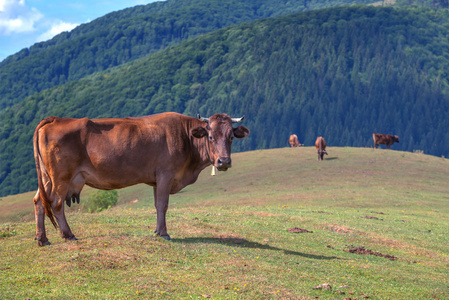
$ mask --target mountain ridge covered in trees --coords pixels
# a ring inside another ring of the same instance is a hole
[[[446,71],[449,67],[449,11],[416,7],[394,8],[351,6],[297,13],[224,28],[195,38],[124,65],[88,76],[82,79],[36,93],[17,104],[0,112],[0,189],[2,196],[30,190],[36,187],[34,162],[32,154],[32,135],[34,128],[41,119],[50,115],[69,117],[120,117],[146,115],[166,111],[174,111],[193,116],[199,113],[205,117],[221,111],[234,116],[246,115],[245,124],[251,131],[250,136],[233,144],[234,152],[287,146],[288,135],[295,132],[303,144],[312,145],[317,135],[324,136],[329,146],[372,147],[372,132],[396,134],[400,136],[400,143],[394,145],[393,149],[409,151],[421,150],[428,154],[449,157],[449,86]]]
[[[158,51],[168,46],[173,46],[184,40],[224,27],[254,20],[307,10],[344,4],[363,3],[371,3],[375,0],[294,0],[290,1],[276,0],[169,0],[133,7],[108,14],[89,23],[80,25],[72,31],[59,34],[49,41],[38,43],[17,53],[0,62],[0,109],[10,106],[39,91],[82,78],[93,73],[111,68]]]

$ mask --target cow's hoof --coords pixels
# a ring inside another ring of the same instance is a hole
[[[168,235],[162,235],[157,231],[155,231],[157,237],[160,237],[168,241],[171,241],[171,237]]]
[[[67,238],[64,239],[67,241],[77,241],[78,240],[74,235],[73,237]]]
[[[38,246],[42,247],[43,246],[47,246],[52,244],[47,240],[48,241],[42,242],[43,241],[38,241]]]

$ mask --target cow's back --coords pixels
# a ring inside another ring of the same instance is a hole
[[[153,184],[156,180],[157,170],[163,166],[166,170],[172,168],[172,172],[176,174],[176,168],[182,168],[188,156],[189,138],[188,133],[185,127],[186,122],[192,122],[196,120],[173,112],[144,117],[132,118],[88,119],[79,119],[57,118],[39,130],[40,137],[41,152],[48,167],[55,174],[68,180],[76,180],[77,176],[82,176],[82,181],[91,186],[104,189],[116,189],[139,183]]]
[[[385,144],[387,148],[391,148],[389,147],[396,142],[400,143],[399,142],[399,138],[400,137],[387,134],[383,134],[373,133],[373,137],[374,147],[375,148],[380,144]]]
[[[324,138],[323,137],[319,137],[316,139],[315,146],[317,150],[322,149],[320,150],[325,150],[326,146],[326,143]]]

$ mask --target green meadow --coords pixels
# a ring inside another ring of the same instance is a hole
[[[233,154],[233,168],[212,177],[209,168],[205,169],[196,183],[171,196],[167,219],[168,231],[173,240],[169,242],[154,236],[156,218],[151,187],[140,185],[120,190],[117,206],[99,213],[88,213],[81,209],[91,190],[86,188],[81,195],[81,204],[67,209],[67,218],[72,230],[79,240],[67,242],[60,238],[58,233],[46,219],[50,246],[38,247],[34,238],[35,230],[32,198],[35,192],[3,197],[0,202],[0,299],[324,299],[449,299],[449,159],[422,154],[381,149],[327,147],[329,155],[319,163],[315,148],[303,147],[254,151]]]

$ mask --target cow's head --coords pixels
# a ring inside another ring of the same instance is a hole
[[[394,138],[394,142],[400,143],[399,142],[399,136],[396,135],[392,138]]]
[[[231,145],[234,137],[237,138],[246,138],[249,134],[249,129],[242,125],[235,128],[231,127],[233,123],[237,123],[242,121],[244,117],[240,118],[232,118],[225,114],[216,114],[208,118],[203,118],[198,115],[199,119],[206,123],[206,127],[200,126],[192,129],[192,135],[197,138],[201,138],[206,137],[205,148],[207,157],[213,165],[220,171],[225,171],[232,166],[231,159]]]

